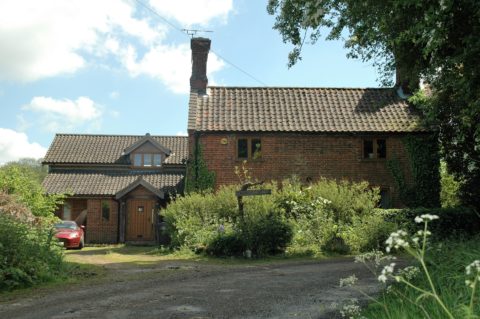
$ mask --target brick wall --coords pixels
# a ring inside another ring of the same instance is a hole
[[[88,243],[117,243],[118,239],[118,203],[110,198],[103,199],[87,199],[87,210],[86,241]],[[107,221],[102,215],[102,200],[108,201],[110,205],[110,215]]]
[[[303,183],[310,179],[314,181],[322,177],[340,180],[345,179],[353,181],[367,181],[372,185],[381,187],[389,192],[394,207],[402,207],[394,180],[386,164],[387,160],[394,158],[398,159],[405,175],[407,184],[411,185],[412,180],[407,152],[402,142],[403,136],[398,134],[360,135],[309,134],[293,133],[271,133],[249,134],[219,133],[202,133],[199,138],[204,152],[204,157],[209,169],[215,171],[217,187],[226,184],[238,183],[238,179],[234,172],[234,167],[242,165],[242,160],[237,159],[236,138],[261,138],[261,159],[247,161],[252,176],[260,180],[280,180],[297,175]],[[384,138],[387,142],[387,159],[363,159],[363,140],[370,138]],[[194,141],[192,134],[190,134],[190,152]]]
[[[64,214],[64,205],[60,205],[56,210],[54,214],[58,217],[63,220],[76,220],[77,218],[83,210],[87,209],[87,200],[85,199],[77,199],[71,198],[66,200],[66,201],[70,206],[70,218],[68,218]]]

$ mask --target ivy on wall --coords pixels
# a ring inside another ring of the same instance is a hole
[[[203,153],[202,149],[197,140],[194,151],[193,158],[188,160],[187,168],[185,186],[185,193],[199,192],[203,192],[213,190],[215,186],[215,173],[209,170],[207,166],[203,157]]]
[[[387,161],[387,165],[396,183],[400,193],[400,197],[403,203],[409,207],[440,207],[440,157],[437,138],[436,134],[418,136],[414,135],[405,137],[403,140],[409,159],[410,167],[413,179],[413,185],[407,185],[404,172],[397,157]]]

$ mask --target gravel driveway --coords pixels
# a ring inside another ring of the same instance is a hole
[[[359,285],[363,291],[373,294],[380,288],[375,279],[363,265],[354,263],[351,259],[342,258],[319,261],[300,262],[296,261],[285,261],[264,265],[243,265],[239,266],[211,265],[188,262],[171,262],[159,263],[153,267],[141,268],[117,269],[105,280],[88,282],[62,290],[55,289],[42,296],[37,295],[21,298],[0,304],[0,318],[136,318],[259,318],[336,318],[339,310],[334,311],[334,304],[338,305],[353,297],[361,299],[360,295],[350,288],[339,288],[339,279],[355,273],[359,279]]]

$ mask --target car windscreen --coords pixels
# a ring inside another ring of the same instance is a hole
[[[73,229],[73,230],[77,229],[77,225],[73,223],[57,223],[59,224],[55,224],[54,227],[58,229],[62,228]]]

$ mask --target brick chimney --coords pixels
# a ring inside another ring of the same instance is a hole
[[[207,68],[207,62],[208,54],[210,49],[211,41],[210,39],[204,38],[199,37],[199,38],[191,38],[192,62],[192,74],[190,79],[190,83],[191,91],[196,92],[201,95],[205,95],[208,82],[208,79],[206,74]]]

